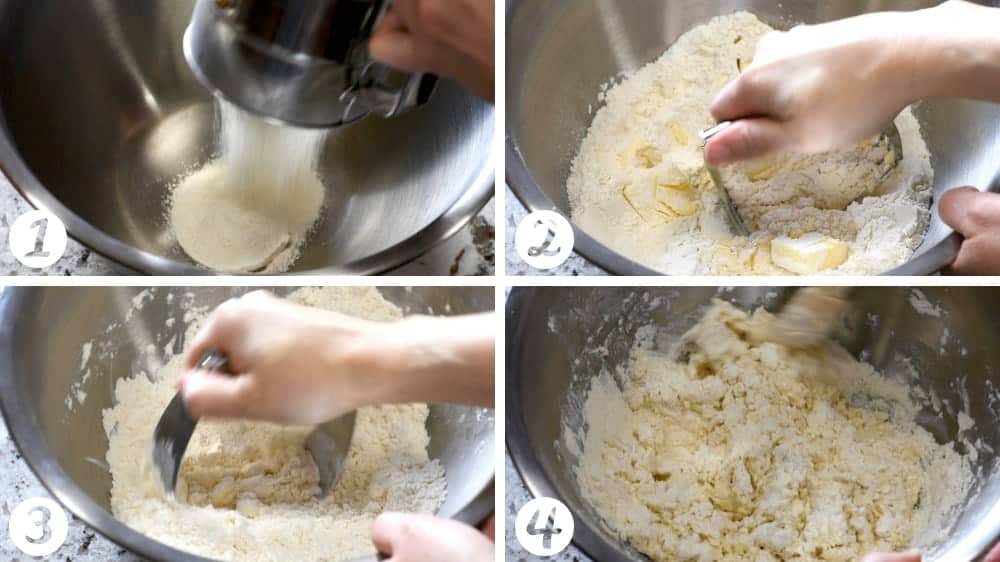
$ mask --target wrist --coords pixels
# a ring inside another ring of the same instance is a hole
[[[966,2],[953,0],[931,8],[912,12],[905,31],[907,38],[904,48],[911,50],[907,70],[913,78],[911,86],[919,99],[935,97],[955,97],[988,99],[995,96],[1000,70],[1000,38],[995,31],[1000,28],[1000,10]]]
[[[382,352],[376,360],[378,365],[376,369],[384,379],[380,381],[379,403],[448,403],[471,404],[490,406],[493,401],[493,379],[489,374],[493,372],[494,350],[493,323],[491,315],[481,314],[453,317],[412,316],[384,326]]]
[[[424,316],[411,316],[400,320],[389,322],[371,322],[350,338],[350,345],[341,350],[339,361],[349,365],[349,371],[356,374],[352,384],[358,406],[428,401],[428,386],[433,385],[432,379],[443,370],[442,354],[448,346],[434,336],[439,332],[438,319]]]
[[[317,343],[321,353],[322,363],[320,369],[324,376],[337,381],[332,387],[338,395],[331,398],[347,410],[355,410],[361,407],[384,403],[395,391],[394,385],[399,381],[392,371],[394,363],[387,359],[387,335],[394,323],[351,320],[346,323],[338,316],[326,323],[320,331],[323,335]]]

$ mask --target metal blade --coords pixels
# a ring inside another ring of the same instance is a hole
[[[168,497],[173,497],[175,491],[181,463],[197,423],[187,410],[180,393],[177,393],[168,405],[161,416],[154,431],[152,453],[152,461],[154,469],[158,475],[164,491]],[[197,369],[228,373],[228,359],[224,354],[216,350],[208,350],[198,364]]]

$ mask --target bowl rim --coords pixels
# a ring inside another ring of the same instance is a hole
[[[528,211],[551,210],[565,216],[572,226],[575,238],[574,250],[599,268],[613,275],[662,277],[670,275],[633,260],[613,250],[588,234],[545,194],[534,180],[513,138],[507,133],[506,138],[506,181],[511,190]],[[914,256],[908,261],[878,276],[922,276],[936,274],[953,263],[960,249],[963,239],[960,234],[949,228],[949,234],[939,242]],[[1000,192],[1000,171],[983,191],[995,193]]]
[[[129,269],[149,275],[182,276],[230,275],[252,276],[261,274],[233,274],[213,270],[141,250],[114,237],[95,227],[66,206],[37,178],[19,152],[0,111],[0,173],[4,174],[14,188],[32,207],[49,211],[63,222],[70,237],[87,248]],[[286,272],[282,275],[373,275],[385,273],[414,261],[436,246],[458,233],[495,196],[495,180],[496,156],[493,149],[487,151],[482,165],[466,187],[445,211],[420,230],[394,245],[369,256],[340,265],[311,270]],[[486,102],[477,100],[493,118],[493,132],[495,135],[495,106]]]
[[[521,312],[532,308],[532,300],[539,287],[513,287],[507,299],[505,307],[507,348],[505,352],[506,397],[505,402],[505,448],[518,475],[531,495],[536,498],[542,497],[561,498],[559,494],[546,474],[530,443],[528,429],[520,405],[520,395],[522,379],[517,360],[523,329],[522,324],[527,316]],[[604,562],[630,562],[634,560],[623,553],[616,545],[612,544],[593,528],[589,519],[574,516],[574,530],[571,542],[592,559]]]
[[[43,291],[46,287],[21,286],[0,288],[0,318],[8,320],[0,323],[0,414],[11,438],[29,469],[45,489],[60,505],[82,521],[91,529],[113,543],[152,560],[203,562],[216,562],[215,560],[177,549],[140,532],[120,521],[98,504],[65,473],[44,441],[37,417],[27,407],[26,402],[15,399],[21,388],[13,374],[15,367],[15,334],[20,311],[31,294]],[[495,466],[494,474],[478,493],[450,519],[471,525],[480,524],[495,508]],[[355,558],[348,562],[377,562],[383,558],[376,554]]]
[[[511,462],[529,493],[536,498],[542,497],[561,498],[542,465],[529,438],[528,428],[520,401],[522,382],[531,378],[521,371],[520,347],[531,312],[539,308],[534,301],[536,296],[549,287],[526,286],[511,288],[505,306],[507,348],[505,354],[505,387],[506,449]],[[604,533],[597,531],[589,519],[575,516],[572,543],[594,560],[605,562],[631,562],[650,559],[637,551],[631,553],[625,548],[608,540]],[[980,560],[994,547],[1000,547],[1000,524],[989,528],[981,524],[976,526],[971,533],[951,546],[952,550],[940,553],[939,560]],[[996,503],[983,521],[989,521],[988,516],[1000,513],[1000,503]],[[602,289],[602,287],[581,287],[570,287],[574,290]],[[891,285],[897,289],[910,289],[909,285]],[[630,287],[638,291],[644,287]]]

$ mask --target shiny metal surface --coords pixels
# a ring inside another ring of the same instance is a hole
[[[532,495],[558,497],[575,515],[574,543],[596,560],[611,562],[644,559],[609,530],[582,496],[572,471],[578,458],[564,444],[560,424],[585,428],[582,407],[591,377],[605,370],[612,374],[627,361],[639,326],[654,324],[658,327],[657,340],[675,341],[699,319],[700,311],[715,297],[746,307],[761,304],[772,307],[788,296],[770,287],[739,287],[728,290],[711,287],[660,288],[513,288],[507,302],[506,342],[506,443],[511,456]],[[983,452],[972,462],[977,485],[964,501],[961,516],[945,541],[924,552],[925,561],[967,562],[981,556],[1000,536],[1000,416],[990,398],[1000,387],[1000,306],[996,287],[920,288],[929,302],[944,311],[940,319],[916,312],[910,302],[910,288],[862,287],[852,292],[852,304],[845,327],[837,336],[847,349],[889,376],[905,374],[907,357],[920,374],[920,385],[933,390],[941,397],[946,416],[925,409],[917,419],[941,443],[955,440],[959,431],[957,414],[966,398],[974,424],[967,438],[992,447],[992,452]]]
[[[319,498],[324,498],[333,490],[339,480],[353,440],[354,430],[356,423],[356,412],[352,411],[317,426],[307,437],[306,446],[317,467],[319,474]]]
[[[427,102],[436,84],[435,76],[400,73],[373,61],[368,54],[368,39],[389,7],[386,0],[244,0],[233,2],[197,0],[191,24],[184,36],[184,53],[194,72],[209,89],[248,111],[278,121],[302,127],[330,128],[349,124],[370,114],[392,117]]]
[[[173,351],[180,352],[186,327],[179,320],[170,328],[165,327],[165,318],[172,317],[184,300],[196,306],[213,306],[252,288],[158,288],[139,313],[127,315],[140,288],[60,287],[56,288],[6,288],[0,295],[0,408],[12,436],[29,466],[52,495],[76,516],[103,535],[134,552],[158,561],[202,560],[169,547],[127,527],[112,516],[109,510],[110,475],[104,460],[108,444],[102,424],[102,409],[112,407],[114,382],[139,371],[151,372],[165,360],[150,345],[165,347],[175,336]],[[494,411],[480,408],[432,405],[427,423],[430,457],[439,459],[447,472],[448,496],[437,514],[470,523],[480,523],[494,508]],[[447,287],[419,288],[388,287],[380,290],[407,313],[458,314],[493,310],[494,292],[492,288]],[[88,394],[86,400],[70,411],[64,402],[71,387],[81,380],[81,345],[95,339],[89,365],[101,365],[80,389]],[[276,289],[281,294],[293,289]]]
[[[720,196],[720,201],[724,210],[732,232],[739,236],[749,236],[751,233],[732,199],[718,168],[706,164],[706,168]],[[711,141],[714,136],[730,127],[733,122],[725,121],[705,130],[699,133],[703,148]]]
[[[600,86],[621,73],[635,71],[656,58],[684,32],[718,14],[744,9],[779,27],[828,21],[872,11],[910,10],[937,4],[937,0],[852,0],[825,2],[818,0],[729,0],[722,2],[688,0],[507,0],[506,127],[506,172],[508,184],[529,210],[552,209],[570,215],[565,185],[571,165],[593,116],[587,109],[600,107],[597,97]],[[935,202],[946,189],[968,185],[984,190],[1000,191],[1000,106],[946,98],[918,103],[915,111],[926,135],[935,171]],[[952,231],[935,215],[927,235],[911,262],[888,273],[917,275],[935,272],[954,259]],[[576,227],[576,251],[611,273],[632,275],[656,275],[661,274],[610,249]],[[997,0],[986,0],[979,3],[1000,6]]]
[[[138,271],[165,275],[210,273],[187,258],[174,239],[165,216],[168,189],[177,178],[208,161],[216,151],[212,97],[193,75],[182,53],[182,37],[192,14],[194,0],[97,0],[0,1],[0,106],[0,168],[33,206],[46,208],[58,216],[76,239],[100,253]],[[409,261],[458,231],[492,197],[494,176],[492,149],[494,126],[493,108],[451,82],[442,82],[428,105],[393,119],[370,118],[331,132],[321,157],[320,173],[327,187],[325,212],[293,273],[356,274],[380,273]]]

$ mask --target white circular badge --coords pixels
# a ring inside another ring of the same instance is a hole
[[[560,501],[554,498],[540,497],[530,501],[518,511],[515,521],[515,529],[516,537],[521,546],[530,553],[536,556],[551,556],[562,552],[571,542],[574,531],[574,518],[566,506]]]
[[[11,514],[8,528],[10,537],[16,547],[29,556],[36,557],[48,556],[54,553],[65,543],[68,533],[68,519],[62,508],[52,499],[41,497],[27,499],[15,507]]]
[[[522,260],[529,265],[537,269],[546,270],[552,269],[561,265],[568,259],[572,252],[574,244],[574,233],[572,227],[567,219],[556,211],[534,211],[529,214],[518,224],[515,234],[515,249]]]
[[[52,266],[63,256],[67,245],[67,234],[63,223],[53,214],[44,210],[32,210],[18,217],[11,226],[9,237],[9,244],[10,250],[16,259],[27,267],[35,269],[43,269]]]

